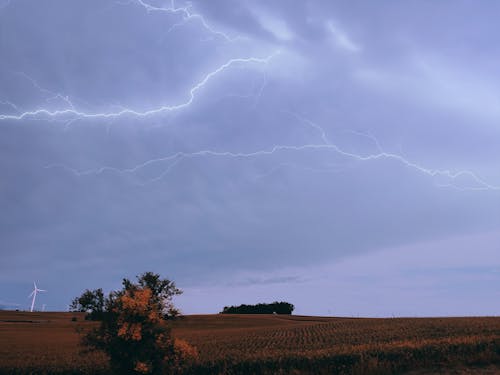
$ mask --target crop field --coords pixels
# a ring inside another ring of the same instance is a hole
[[[407,372],[413,374],[427,374],[438,368],[443,373],[491,374],[500,373],[500,317],[462,318],[392,318],[386,319],[344,318],[267,315],[193,315],[183,317],[172,324],[174,336],[186,340],[199,351],[199,362],[185,371],[190,374],[244,374],[249,373],[280,374],[397,374]],[[82,353],[78,345],[79,339],[78,329],[89,329],[94,323],[84,321],[83,314],[67,313],[0,312],[0,373],[103,373],[108,373],[105,357],[98,353]]]

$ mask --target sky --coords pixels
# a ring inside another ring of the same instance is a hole
[[[498,315],[500,311],[500,99],[498,3],[472,0],[438,1],[222,0],[198,1],[118,0],[0,0],[0,308],[28,309],[33,283],[48,291],[37,295],[36,309],[62,310],[85,289],[119,290],[122,280],[150,270],[174,281],[185,293],[174,301],[184,314],[220,312],[224,306],[282,300],[295,304],[295,314],[350,316],[431,316]]]

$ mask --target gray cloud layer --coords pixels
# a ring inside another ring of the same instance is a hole
[[[116,287],[120,279],[150,269],[172,277],[183,287],[244,282],[237,276],[250,271],[256,284],[269,280],[303,280],[293,275],[263,276],[290,267],[313,267],[387,248],[475,233],[490,233],[500,225],[500,202],[498,80],[497,5],[462,2],[377,2],[227,1],[193,2],[191,7],[178,3],[132,1],[45,1],[12,0],[0,8],[0,198],[1,300],[24,302],[18,295],[28,294],[32,278],[49,291],[45,301],[59,309],[84,287]],[[439,250],[453,258],[453,249],[444,247]]]

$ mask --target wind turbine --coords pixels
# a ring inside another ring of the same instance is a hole
[[[41,289],[37,288],[37,286],[35,282],[34,283],[34,289],[30,295],[29,294],[28,298],[32,296],[33,296],[30,312],[33,312],[35,303],[35,300],[38,292],[46,292],[46,290]]]

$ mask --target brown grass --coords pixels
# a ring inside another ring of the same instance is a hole
[[[351,374],[378,373],[399,373],[414,369],[455,366],[488,365],[500,363],[500,318],[419,318],[364,319],[263,315],[195,315],[184,317],[173,323],[173,335],[197,348],[200,361],[186,372],[203,374],[210,373],[292,373],[296,374],[315,373],[347,373]],[[98,353],[81,354],[78,346],[79,336],[75,329],[89,329],[94,323],[83,321],[83,314],[65,313],[46,313],[0,312],[0,372],[7,373],[107,373],[106,358]],[[488,371],[497,371],[498,367],[490,366]],[[71,317],[77,317],[77,322],[72,322]]]

